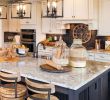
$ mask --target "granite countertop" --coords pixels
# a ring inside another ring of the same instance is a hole
[[[44,59],[40,59],[28,57],[22,57],[19,62],[1,62],[0,65],[0,70],[3,71],[16,74],[16,73],[20,75],[21,76],[30,78],[41,81],[54,84],[55,85],[63,87],[74,90],[77,90],[78,89],[87,83],[103,73],[104,72],[110,69],[110,63],[105,63],[93,61],[87,61],[87,65],[86,68],[73,68],[71,72],[63,73],[53,73],[42,71],[39,66],[41,64],[45,62]]]
[[[110,54],[110,51],[108,51],[104,49],[97,50],[95,49],[91,49],[93,50],[88,50],[88,52],[99,53],[101,53]]]

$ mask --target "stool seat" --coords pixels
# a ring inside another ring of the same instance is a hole
[[[42,100],[47,100],[48,96],[47,94],[35,94],[31,95],[32,97],[39,98],[39,100],[41,99]],[[50,95],[50,100],[59,100],[56,96],[52,95]],[[29,96],[27,100],[33,100],[35,99],[31,99]]]
[[[8,98],[7,100],[9,100],[9,98],[14,98],[15,98],[15,89],[11,87],[15,84],[6,84],[1,87],[0,88],[0,95],[3,97]],[[25,95],[27,90],[25,86],[20,84],[17,84],[17,98],[22,97]],[[4,99],[3,98],[3,100],[4,100]],[[12,100],[13,99],[11,99],[11,100]],[[14,99],[14,100],[15,100],[16,99]]]

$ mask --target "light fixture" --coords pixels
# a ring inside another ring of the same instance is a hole
[[[63,0],[47,0],[46,3],[43,3],[44,5],[43,6],[42,8],[43,12],[42,10],[43,14],[42,12],[42,17],[49,17],[54,18],[59,17],[63,17]],[[45,4],[47,5],[45,6],[44,7]],[[45,9],[46,9],[46,10],[45,11]]]
[[[3,5],[0,5],[0,19],[7,19],[7,6]]]
[[[32,4],[29,2],[23,2],[19,1],[19,2],[12,3],[11,6],[11,18],[18,18],[22,19],[27,18],[31,18],[31,8]]]

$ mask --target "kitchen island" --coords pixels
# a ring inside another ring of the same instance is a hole
[[[3,71],[15,74],[17,74],[22,77],[27,77],[36,80],[40,81],[54,84],[56,87],[56,91],[61,93],[66,94],[68,95],[68,99],[64,99],[67,100],[109,100],[108,97],[108,93],[109,87],[108,83],[109,83],[108,79],[109,79],[108,77],[110,69],[110,63],[104,63],[93,61],[87,61],[87,65],[86,68],[72,68],[72,70],[71,72],[63,73],[53,73],[42,71],[39,66],[44,63],[45,63],[45,61],[44,59],[40,59],[28,57],[23,57],[17,62],[0,62],[0,71]]]

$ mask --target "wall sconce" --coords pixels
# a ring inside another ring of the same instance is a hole
[[[42,7],[42,17],[49,17],[54,18],[59,17],[63,17],[63,0],[47,0],[45,3],[43,0]]]
[[[19,2],[15,3],[12,3],[11,6],[11,18],[18,18],[22,19],[27,18],[31,18],[31,8],[32,4],[31,3],[23,2]]]
[[[7,6],[3,5],[0,5],[0,19],[7,19]]]

